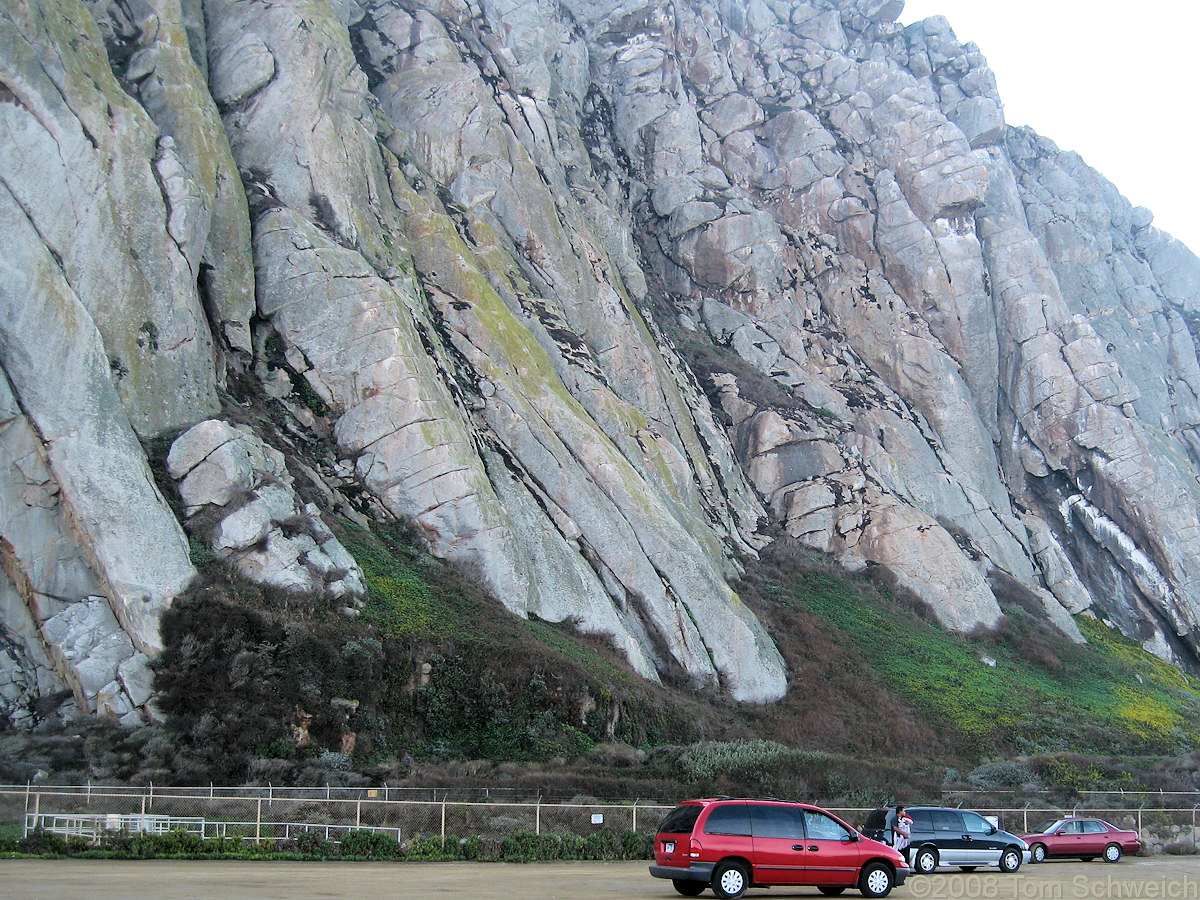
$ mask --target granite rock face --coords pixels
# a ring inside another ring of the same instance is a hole
[[[318,508],[298,499],[283,453],[267,445],[250,428],[237,428],[219,420],[204,420],[174,440],[167,458],[168,474],[176,480],[190,532],[205,538],[209,551],[232,564],[250,580],[295,594],[311,596],[328,595],[352,616],[362,605],[366,589],[361,569],[325,524]]]
[[[352,614],[365,594],[361,573],[325,525],[328,515],[408,517],[436,554],[470,569],[507,609],[608,635],[645,678],[680,680],[757,703],[781,697],[788,675],[771,638],[730,586],[742,563],[765,545],[766,522],[853,569],[883,567],[953,630],[995,627],[1002,614],[997,583],[1021,582],[1068,639],[1082,640],[1071,616],[1092,609],[1169,660],[1195,667],[1200,648],[1200,360],[1200,261],[1081,160],[1035,133],[1009,127],[986,58],[939,17],[902,28],[899,0],[689,1],[665,7],[645,0],[318,0],[298,5],[249,0],[31,0],[0,13],[0,305],[0,463],[0,712],[26,723],[42,699],[67,690],[76,706],[133,721],[154,713],[146,665],[159,648],[158,617],[193,577],[185,535],[279,589],[329,593]],[[337,456],[325,473],[293,443],[222,413],[221,391],[235,382],[284,409],[296,433],[319,432]],[[180,523],[156,486],[143,447],[173,441],[167,464]],[[321,505],[297,499],[294,471]],[[353,510],[338,485],[367,498]]]

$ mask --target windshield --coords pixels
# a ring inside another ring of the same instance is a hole
[[[1064,820],[1060,819],[1056,819],[1043,822],[1033,829],[1033,833],[1047,833],[1051,831]]]

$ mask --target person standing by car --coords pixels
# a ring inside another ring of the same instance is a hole
[[[894,808],[890,808],[887,813],[885,818],[883,839],[885,843],[895,847],[898,836],[898,825],[900,817],[904,814],[905,807],[901,804],[897,804]]]
[[[907,813],[904,807],[900,806],[897,811],[897,823],[895,833],[895,840],[893,846],[897,850],[907,859],[907,852],[910,842],[912,824],[913,820]]]

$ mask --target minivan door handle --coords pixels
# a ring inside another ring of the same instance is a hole
[[[806,849],[813,852],[819,852],[820,848],[819,845],[811,845]]]
[[[802,851],[805,849],[803,845],[797,844],[798,845],[793,845],[792,848],[795,851]]]

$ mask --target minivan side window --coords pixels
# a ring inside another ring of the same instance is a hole
[[[989,834],[992,829],[991,824],[980,815],[976,813],[963,811],[961,814],[968,833],[977,834]]]
[[[754,838],[781,838],[802,840],[804,836],[802,810],[796,806],[748,804]]]
[[[910,813],[913,820],[912,831],[915,833],[927,833],[933,831],[932,816],[930,810],[917,810]]]
[[[668,814],[659,827],[658,833],[675,834],[691,834],[695,824],[704,807],[696,804],[679,805]]]
[[[752,833],[748,808],[748,804],[742,803],[737,803],[718,806],[712,808],[704,827],[705,833],[727,835],[748,836]]]
[[[850,834],[843,826],[828,816],[812,810],[804,810],[803,813],[808,840],[850,840]]]
[[[942,834],[956,832],[960,834],[964,831],[959,814],[951,810],[933,810],[931,813],[933,832]]]

